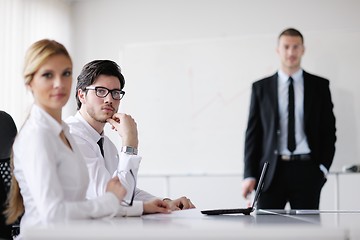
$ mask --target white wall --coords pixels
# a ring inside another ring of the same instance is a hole
[[[139,175],[138,184],[142,189],[148,190],[153,194],[157,196],[164,196],[172,198],[176,198],[184,195],[190,198],[193,203],[200,209],[213,208],[221,208],[244,207],[253,199],[254,193],[247,201],[241,196],[240,183],[242,180],[242,174],[216,174],[188,175],[184,174],[166,175],[146,175]],[[330,173],[327,182],[321,192],[320,209],[325,210],[359,210],[360,192],[353,187],[356,183],[360,181],[360,174],[356,173]]]
[[[304,34],[306,50],[303,65],[306,70],[330,79],[338,130],[337,150],[332,170],[337,172],[344,164],[359,163],[360,110],[358,89],[360,84],[357,76],[360,51],[360,2],[355,0],[317,0],[294,1],[280,0],[272,1],[200,0],[186,1],[174,0],[96,1],[73,1],[75,63],[78,70],[87,62],[96,59],[113,59],[121,65],[126,79],[126,95],[122,103],[121,110],[132,114],[138,122],[140,138],[140,151],[144,158],[140,173],[242,173],[243,159],[243,143],[249,104],[250,87],[252,82],[264,76],[275,72],[278,66],[278,59],[275,52],[277,36],[283,29],[291,26],[299,29]]]
[[[243,162],[243,143],[247,118],[251,83],[264,76],[275,72],[279,63],[275,50],[278,34],[287,27],[296,27],[304,34],[306,51],[303,61],[304,70],[329,78],[337,122],[337,150],[331,171],[339,171],[343,165],[360,162],[359,150],[360,122],[360,95],[356,93],[360,87],[358,72],[360,64],[360,0],[308,0],[300,1],[284,0],[260,1],[240,0],[174,0],[92,1],[74,1],[73,10],[76,69],[94,59],[112,59],[120,64],[126,79],[126,95],[122,102],[121,110],[132,114],[138,122],[140,141],[140,152],[143,157],[138,186],[158,196],[178,197],[182,195],[189,196],[199,208],[245,206],[245,201],[240,196]],[[359,177],[355,175],[344,176],[330,175],[322,193],[320,209],[356,209],[360,198],[347,183],[351,180],[358,183]],[[115,134],[112,139],[119,141]]]
[[[0,83],[1,90],[0,97],[0,109],[7,112],[13,117],[16,124],[19,129],[27,116],[29,108],[33,101],[31,94],[25,88],[22,74],[25,52],[32,43],[43,38],[55,39],[65,45],[70,53],[73,53],[70,42],[71,30],[71,14],[69,2],[54,0],[1,0],[0,4]]]

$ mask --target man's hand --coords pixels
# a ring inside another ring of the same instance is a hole
[[[120,202],[122,201],[125,196],[127,191],[126,190],[122,185],[118,177],[116,176],[114,177],[108,181],[106,188],[106,192],[111,192],[115,194],[119,201]]]
[[[171,213],[171,209],[170,209],[168,204],[164,201],[160,199],[155,199],[143,203],[143,212],[144,214],[159,213]]]
[[[248,195],[252,193],[255,188],[256,182],[256,180],[252,178],[246,178],[248,179],[244,179],[242,183],[242,195],[246,200],[248,196]],[[249,205],[252,203],[248,202],[248,206]]]
[[[183,196],[183,197],[174,200],[168,199],[164,199],[169,205],[169,206],[172,211],[179,210],[194,208],[195,208],[195,205],[187,198]]]
[[[137,125],[135,121],[130,115],[122,113],[115,113],[112,117],[112,118],[107,119],[107,122],[112,125],[112,129],[116,130],[122,138],[122,142],[123,146],[130,146],[136,148],[138,148],[138,136]]]

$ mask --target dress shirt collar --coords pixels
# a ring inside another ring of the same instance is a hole
[[[288,80],[290,76],[288,75],[284,72],[281,70],[279,70],[278,73],[278,77],[282,84],[287,83]],[[303,69],[299,69],[298,71],[291,75],[292,79],[293,77],[294,82],[297,82],[301,80],[303,75]]]
[[[68,131],[68,126],[62,120],[62,123],[60,124],[49,114],[43,109],[36,104],[33,104],[32,108],[31,109],[31,114],[37,122],[37,123],[42,125],[46,128],[47,128],[53,132],[57,135],[58,135],[64,130]]]
[[[85,120],[79,111],[75,114],[75,118],[76,118],[81,122],[82,122],[84,126],[89,133],[89,136],[96,142],[98,142],[99,141],[102,136],[103,138],[103,134],[104,133],[100,134]]]

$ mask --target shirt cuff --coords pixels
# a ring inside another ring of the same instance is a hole
[[[141,216],[143,213],[143,202],[141,201],[134,201],[132,206],[126,206],[120,205],[118,211],[117,215],[115,216],[130,216],[128,217],[135,216]]]
[[[324,177],[326,177],[328,173],[328,171],[324,165],[320,164],[319,166],[320,170],[324,173]]]
[[[256,180],[256,178],[254,177],[247,177],[243,179],[244,181],[247,180]]]
[[[131,201],[132,195],[136,193],[133,192],[136,186],[138,169],[139,169],[139,165],[141,160],[141,157],[136,155],[131,155],[121,152],[118,166],[117,171],[117,176],[119,177],[120,181],[125,189],[127,190],[127,195],[123,198],[128,201]],[[131,169],[132,173],[131,175],[130,171]]]
[[[142,156],[135,155],[131,155],[121,152],[120,155],[119,162],[117,170],[120,172],[124,171],[126,172],[130,170],[131,169],[137,172],[138,169],[142,158],[140,157]]]

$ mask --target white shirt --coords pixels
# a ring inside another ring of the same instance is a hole
[[[291,76],[293,79],[294,92],[295,108],[295,130],[296,148],[293,154],[306,154],[310,153],[310,149],[308,145],[306,136],[304,130],[304,87],[303,70],[301,69],[295,73]],[[288,100],[289,76],[282,71],[280,69],[278,72],[278,95],[279,117],[280,131],[278,144],[280,145],[278,147],[281,155],[291,155],[291,152],[287,149],[288,119]]]
[[[305,132],[304,119],[304,84],[303,71],[304,70],[300,69],[292,75],[293,81],[294,90],[295,110],[295,132],[296,148],[293,154],[307,154],[311,152],[308,144],[307,139]],[[278,70],[278,96],[280,131],[279,138],[278,142],[279,144],[278,148],[281,155],[291,155],[291,152],[287,149],[288,119],[288,88],[290,84],[288,80],[290,76],[283,72],[284,71]],[[328,171],[324,165],[320,164],[319,167],[326,177]]]
[[[13,146],[14,162],[14,173],[20,187],[25,209],[25,212],[21,220],[21,229],[33,225],[43,224],[49,222],[63,222],[69,219],[76,219],[99,218],[108,216],[123,215],[129,215],[126,208],[120,205],[116,196],[112,193],[108,192],[92,200],[86,200],[86,193],[88,186],[89,178],[87,168],[84,160],[75,142],[69,132],[68,126],[64,122],[60,124],[41,108],[34,104],[32,108],[29,116],[16,138]],[[61,131],[63,131],[72,148],[71,150],[61,139],[60,136]]]
[[[85,159],[90,177],[90,184],[87,193],[87,198],[91,199],[103,195],[105,192],[105,188],[108,181],[114,176],[118,175],[121,182],[127,190],[127,196],[124,198],[128,201],[130,200],[134,187],[134,181],[128,181],[132,179],[129,174],[129,170],[132,170],[136,180],[140,162],[142,158],[137,155],[130,155],[122,152],[119,154],[117,149],[113,142],[106,136],[102,136],[85,120],[78,111],[75,116],[71,116],[65,120],[68,124],[72,135]],[[143,210],[142,202],[145,201],[156,198],[156,197],[140,189],[136,188],[134,205],[128,208],[138,208],[137,210],[140,216]],[[97,143],[101,137],[105,138],[103,142],[104,158],[102,155],[99,147]]]

